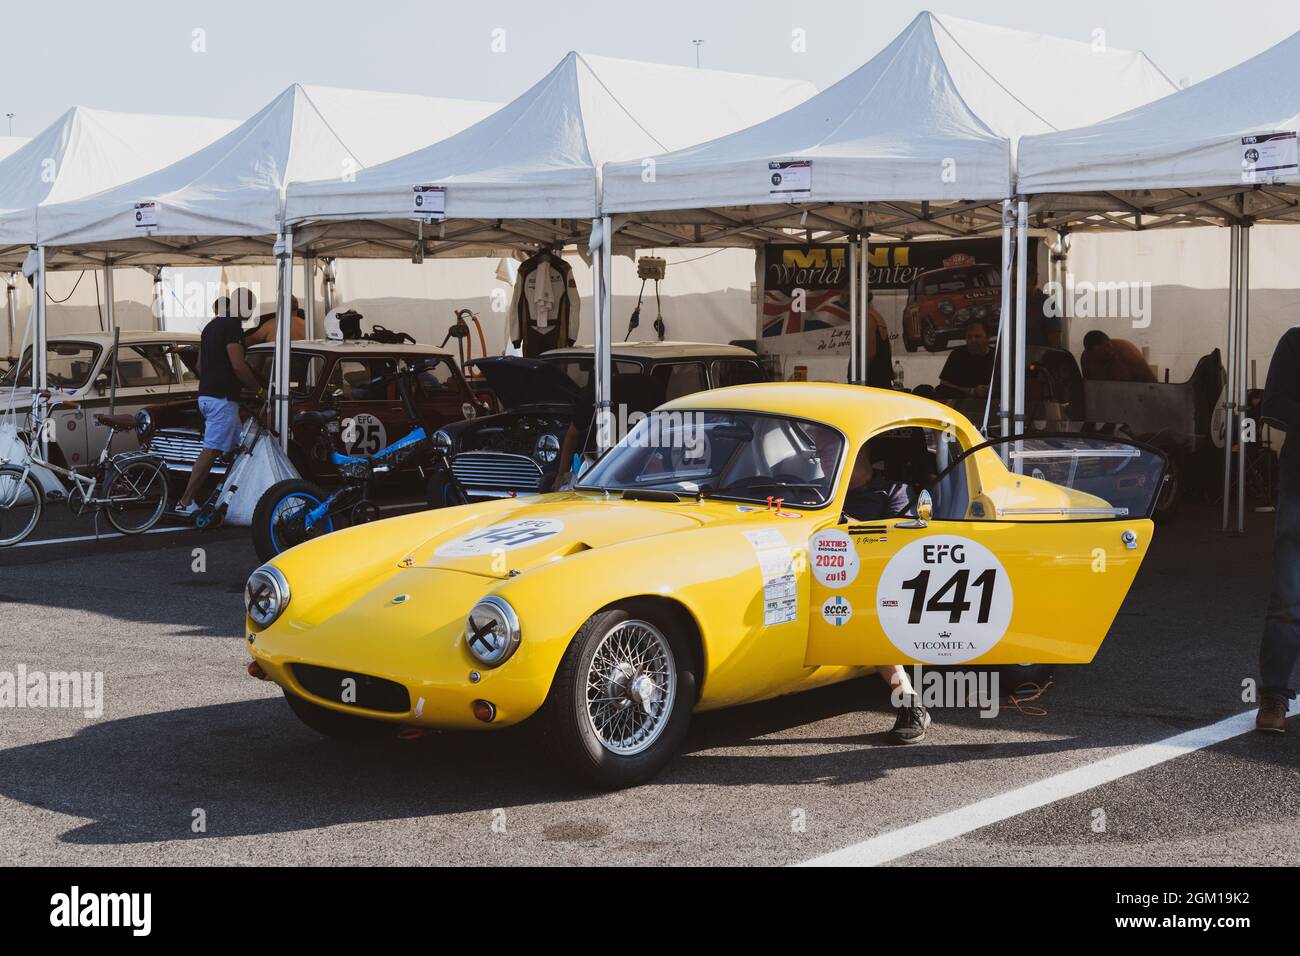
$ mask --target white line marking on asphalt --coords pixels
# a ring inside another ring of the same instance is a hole
[[[1224,742],[1254,730],[1255,711],[1251,711],[1153,743],[1141,746],[905,827],[891,831],[805,862],[801,866],[874,866],[886,863],[961,836],[986,826],[1075,795],[1190,753]],[[1300,715],[1300,699],[1289,708],[1288,716]]]
[[[24,541],[12,546],[16,548],[39,546],[131,537],[135,537],[138,535],[125,535],[119,532],[108,532],[97,536],[93,535]],[[172,533],[195,530],[191,527],[178,527],[174,528],[158,528],[143,532],[141,534],[151,534]]]

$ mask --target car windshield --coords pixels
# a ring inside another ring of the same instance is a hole
[[[48,345],[47,376],[49,386],[67,391],[74,391],[85,386],[96,366],[101,350],[99,346],[88,343],[54,342]],[[24,351],[22,362],[9,368],[0,378],[0,387],[13,387],[16,383],[22,387],[31,387],[32,379],[31,359],[32,351],[30,347]]]
[[[657,411],[642,419],[580,479],[579,489],[603,491],[653,490],[766,503],[769,498],[780,498],[790,506],[821,507],[831,499],[844,448],[844,437],[832,427],[798,419],[759,413],[720,411]]]

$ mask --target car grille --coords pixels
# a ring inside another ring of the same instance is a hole
[[[298,683],[312,695],[330,701],[386,713],[406,713],[410,708],[409,693],[403,685],[386,679],[309,664],[295,664],[290,666]],[[348,678],[355,680],[355,701],[342,700],[343,680]]]
[[[180,472],[189,472],[202,449],[202,436],[197,432],[182,430],[159,430],[149,437],[148,446],[150,452],[163,458],[167,471]],[[211,473],[215,475],[225,474],[225,465],[220,460],[215,463]]]
[[[530,458],[520,455],[489,452],[466,452],[455,456],[451,460],[452,471],[458,481],[469,490],[535,492],[541,489],[542,469]]]

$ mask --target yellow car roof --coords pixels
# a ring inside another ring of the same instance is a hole
[[[851,438],[861,438],[883,426],[913,422],[935,422],[952,425],[968,444],[982,442],[977,430],[962,414],[943,404],[905,392],[836,383],[779,382],[742,385],[699,392],[673,400],[661,407],[668,410],[700,410],[717,409],[760,412],[796,417],[825,423],[837,428]]]

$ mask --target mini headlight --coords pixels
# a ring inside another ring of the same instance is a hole
[[[538,461],[548,464],[552,463],[558,458],[560,450],[560,441],[555,435],[547,433],[540,436],[535,443],[534,454]]]
[[[146,410],[142,409],[136,413],[136,430],[138,435],[143,436],[149,433],[153,427],[151,414]]]
[[[495,667],[505,662],[514,652],[520,642],[520,626],[515,612],[507,602],[497,596],[487,596],[471,609],[466,623],[465,636],[466,645],[473,657],[485,667]]]
[[[265,565],[254,571],[247,581],[245,589],[245,602],[247,615],[259,629],[267,627],[271,624],[282,614],[290,599],[290,591],[288,583],[283,574],[275,566]]]
[[[434,433],[431,439],[431,443],[434,450],[445,455],[450,452],[452,445],[451,439],[447,432],[440,430]]]

